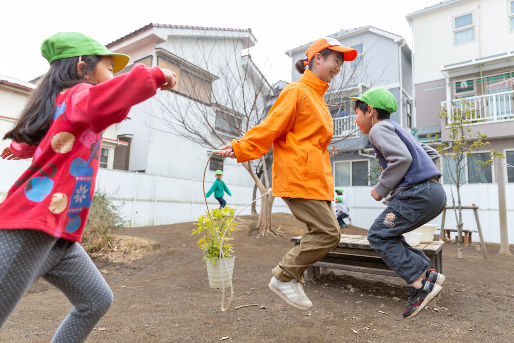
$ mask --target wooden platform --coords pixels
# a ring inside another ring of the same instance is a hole
[[[325,256],[323,259],[308,268],[306,278],[311,279],[318,279],[321,273],[321,268],[337,269],[358,272],[385,275],[394,276],[398,276],[395,272],[390,269],[370,246],[366,236],[342,234],[338,247]],[[443,241],[434,241],[434,242],[421,244],[414,247],[423,251],[431,260],[431,267],[437,270],[438,272],[442,272],[442,253]],[[300,244],[301,236],[290,238],[296,245]]]

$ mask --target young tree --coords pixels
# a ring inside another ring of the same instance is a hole
[[[449,112],[447,106],[442,106],[440,116],[448,130],[448,136],[443,143],[437,144],[440,136],[436,136],[434,142],[438,151],[443,158],[444,178],[450,181],[451,198],[458,232],[458,258],[463,258],[462,241],[462,230],[463,226],[461,189],[464,184],[472,180],[472,176],[466,180],[466,169],[469,163],[475,163],[479,165],[479,168],[489,168],[495,158],[503,158],[502,154],[492,150],[487,159],[473,159],[474,154],[490,144],[486,135],[472,129],[470,125],[476,116],[476,113],[473,102],[462,101],[458,107],[453,107]],[[456,191],[456,197],[455,199],[454,186]]]

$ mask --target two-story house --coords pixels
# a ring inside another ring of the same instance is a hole
[[[202,180],[205,166],[210,151],[237,137],[259,122],[254,112],[261,113],[261,120],[266,116],[265,106],[273,91],[271,86],[259,70],[248,53],[248,49],[255,45],[256,40],[250,29],[237,29],[159,24],[149,24],[107,45],[110,50],[127,54],[131,57],[131,63],[127,66],[128,70],[136,63],[143,63],[148,66],[157,66],[173,70],[178,75],[178,85],[170,91],[159,92],[155,97],[133,107],[127,120],[120,124],[119,133],[132,137],[129,170],[185,180],[178,188],[186,190],[194,182]],[[212,182],[212,172],[221,169],[228,184],[246,189],[254,183],[248,172],[232,159],[221,159],[212,155],[207,176],[207,182]],[[246,201],[246,191],[238,192],[231,188],[234,195],[228,202]],[[194,203],[200,210],[202,202],[197,198]],[[254,118],[248,122],[248,116]],[[194,193],[199,190],[189,190]]]
[[[473,110],[471,129],[487,135],[491,143],[486,150],[469,156],[464,181],[471,183],[492,183],[495,178],[495,167],[484,169],[480,164],[468,162],[487,159],[490,149],[506,153],[507,163],[514,165],[514,0],[448,0],[412,13],[406,17],[412,29],[413,35],[413,60],[415,99],[415,109],[414,114],[418,138],[422,141],[428,141],[436,134],[440,134],[442,141],[448,141],[448,131],[447,122],[440,119],[441,106],[445,107],[449,114],[466,106]],[[454,167],[448,159],[443,165],[443,182],[449,184],[449,178],[444,176],[444,169]],[[514,168],[507,168],[508,182],[514,182]]]
[[[358,96],[368,89],[374,87],[383,87],[391,91],[398,101],[398,111],[392,114],[391,118],[410,130],[414,121],[412,116],[413,100],[411,54],[410,48],[401,36],[370,26],[338,31],[328,36],[338,40],[344,45],[358,50],[358,58],[351,62],[345,62],[340,73],[331,83],[325,97],[334,121],[334,136],[331,147],[333,164],[334,182],[336,187],[358,186],[368,186],[374,177],[378,176],[378,165],[373,154],[366,135],[362,135],[355,122],[354,101],[348,97]],[[301,76],[294,67],[294,63],[299,59],[305,58],[305,52],[311,42],[285,52],[292,60],[292,80],[298,80]]]

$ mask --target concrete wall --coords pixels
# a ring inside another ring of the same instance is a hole
[[[138,226],[161,225],[194,220],[205,212],[205,208],[201,180],[165,177],[143,173],[130,172],[115,170],[99,169],[95,191],[104,193],[119,207],[119,211],[128,226]],[[243,169],[243,167],[234,165],[227,170],[225,180],[233,196],[226,196],[227,204],[240,210],[252,200],[253,184],[234,182],[232,175],[238,172],[234,169]],[[0,168],[6,171],[0,179],[0,198],[1,200],[11,186],[30,164],[28,160],[14,161],[0,160]],[[274,212],[290,212],[285,203],[280,199],[276,199],[274,203]],[[210,187],[214,178],[209,172],[205,185],[207,191]],[[211,196],[209,200],[210,209],[219,206],[218,202]],[[247,208],[242,214],[250,214],[251,210]]]

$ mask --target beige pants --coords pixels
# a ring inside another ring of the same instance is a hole
[[[298,220],[306,224],[308,231],[302,238],[300,244],[289,250],[278,265],[271,271],[278,280],[286,282],[295,279],[300,282],[304,283],[303,277],[303,273],[309,266],[323,258],[326,254],[337,246],[340,240],[340,233],[338,223],[330,201],[302,199],[294,198],[283,198],[293,214]]]

